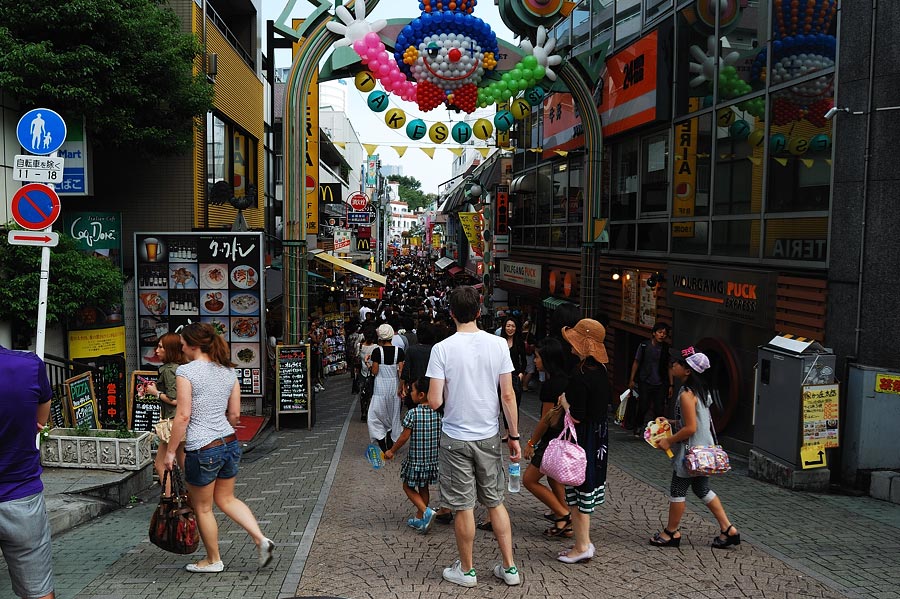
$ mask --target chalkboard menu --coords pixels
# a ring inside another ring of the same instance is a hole
[[[54,387],[50,405],[50,413],[49,424],[55,428],[63,428],[67,426],[66,415],[63,405],[65,392],[62,385],[55,385]]]
[[[262,233],[135,233],[136,310],[138,317],[138,352],[139,368],[156,367],[161,364],[155,352],[158,337],[166,333],[176,333],[189,323],[209,323],[228,343],[242,395],[248,397],[264,395],[265,327],[264,253]]]
[[[309,402],[310,394],[308,374],[309,370],[309,347],[307,343],[303,345],[276,345],[276,400],[278,404],[279,412],[293,412],[304,413],[309,411]]]
[[[158,371],[133,371],[131,377],[131,384],[129,388],[128,417],[129,429],[135,431],[153,431],[153,427],[161,418],[161,404],[160,400],[146,392],[146,386],[150,383],[156,383],[158,379]]]
[[[64,381],[69,419],[72,426],[77,427],[81,425],[86,425],[90,428],[96,429],[100,428],[98,419],[96,398],[93,385],[91,372],[86,372]]]

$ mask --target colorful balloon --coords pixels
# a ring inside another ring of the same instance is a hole
[[[377,90],[370,93],[367,99],[367,104],[370,109],[375,112],[381,112],[387,109],[389,102],[388,95],[383,91]]]
[[[463,144],[471,139],[473,132],[471,127],[466,122],[459,122],[454,125],[451,131],[452,138],[458,143]]]
[[[356,74],[354,79],[356,88],[362,92],[367,93],[373,90],[377,82],[371,72],[367,71],[361,71]]]
[[[514,116],[507,110],[502,110],[497,113],[494,118],[494,124],[499,131],[508,131],[514,122]]]
[[[770,136],[769,145],[770,153],[775,154],[781,153],[786,149],[787,145],[787,140],[785,136],[781,133],[777,133]]]
[[[805,153],[809,150],[809,141],[806,137],[793,137],[788,141],[787,148],[792,155],[801,155]]]
[[[429,137],[432,142],[437,144],[442,143],[449,137],[449,129],[446,124],[438,122],[431,126],[429,130]]]
[[[531,106],[537,106],[542,102],[546,95],[546,91],[542,87],[538,86],[535,86],[525,91],[525,97],[529,102]]]
[[[407,116],[404,111],[398,108],[391,108],[385,115],[385,124],[392,129],[401,129],[406,123]]]
[[[527,99],[519,98],[511,102],[510,111],[515,118],[519,120],[526,118],[531,114],[531,106]]]
[[[419,140],[424,137],[428,130],[425,122],[421,119],[416,119],[409,122],[406,127],[406,133],[409,138],[413,140]]]
[[[831,138],[826,134],[817,134],[810,139],[809,146],[809,151],[820,153],[829,151],[831,147]]]
[[[473,132],[476,138],[482,140],[486,140],[492,136],[494,127],[488,119],[478,119],[473,126]]]
[[[744,140],[751,134],[751,127],[747,121],[742,119],[737,119],[729,126],[729,132],[732,138],[736,140]]]
[[[764,139],[765,135],[764,129],[755,129],[751,132],[750,132],[747,139],[751,147],[759,147]]]

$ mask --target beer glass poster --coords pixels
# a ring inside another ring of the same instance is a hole
[[[138,352],[140,368],[158,367],[162,362],[155,352],[158,338],[165,333],[175,333],[188,324],[197,322],[210,324],[229,344],[231,354],[243,396],[261,396],[263,392],[264,345],[265,339],[263,273],[262,233],[136,233],[135,237],[136,309],[138,320]]]

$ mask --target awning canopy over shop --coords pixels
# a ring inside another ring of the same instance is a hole
[[[454,263],[454,259],[447,257],[443,257],[435,261],[435,267],[440,270],[444,270]]]
[[[546,308],[552,310],[556,309],[562,305],[573,303],[564,299],[553,297],[547,297],[542,301],[542,305]]]
[[[309,251],[310,255],[314,258],[330,263],[335,266],[372,280],[382,285],[386,285],[386,277],[374,272],[332,255],[322,250],[315,249]]]

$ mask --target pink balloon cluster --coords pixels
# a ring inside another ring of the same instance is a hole
[[[415,101],[416,97],[415,84],[407,79],[405,74],[401,72],[393,56],[387,52],[384,44],[377,33],[370,32],[362,39],[355,42],[352,47],[360,57],[362,63],[366,65],[385,90],[398,96],[407,101]]]

